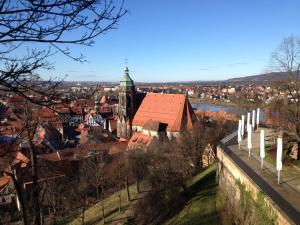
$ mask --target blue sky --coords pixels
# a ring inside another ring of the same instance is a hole
[[[276,48],[282,39],[292,34],[300,36],[299,0],[125,0],[125,7],[129,12],[121,21],[117,29],[97,38],[94,47],[70,47],[75,55],[82,52],[90,62],[82,64],[71,60],[61,55],[57,55],[52,60],[55,65],[55,71],[43,72],[45,78],[51,75],[61,76],[68,74],[67,80],[119,81],[123,75],[124,65],[127,58],[131,77],[136,81],[148,82],[157,81],[219,80],[235,77],[258,74],[269,70],[270,60],[270,55]]]

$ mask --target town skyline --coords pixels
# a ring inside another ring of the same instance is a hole
[[[53,224],[74,225],[80,224],[141,225],[221,225],[234,224],[295,225],[299,223],[300,213],[300,38],[297,20],[300,3],[295,0],[284,1],[192,0],[188,1],[86,0],[17,0],[1,2],[0,7],[0,100],[0,224],[49,225]]]

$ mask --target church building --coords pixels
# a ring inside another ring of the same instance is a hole
[[[126,67],[124,76],[120,83],[118,112],[117,131],[117,136],[121,138],[125,138],[129,140],[129,146],[127,147],[138,145],[139,141],[144,146],[149,146],[150,143],[161,138],[167,138],[169,139],[176,138],[183,129],[191,129],[197,120],[197,118],[185,94],[180,94],[149,93],[145,94],[136,92],[133,80],[130,77],[128,68]]]

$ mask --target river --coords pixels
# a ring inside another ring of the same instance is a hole
[[[232,106],[213,105],[212,105],[210,104],[192,104],[193,109],[206,110],[215,111],[213,112],[222,110],[225,111],[227,113],[235,114],[239,116],[243,114],[243,112],[245,116],[246,114],[245,110],[244,112],[240,109],[238,107]],[[264,119],[264,114],[261,110],[260,117],[260,121],[263,121]]]

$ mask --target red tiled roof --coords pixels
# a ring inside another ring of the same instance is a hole
[[[62,107],[58,108],[57,106],[56,111],[58,111],[60,113],[70,113],[70,109],[65,107]]]
[[[103,104],[107,102],[107,97],[104,95],[101,97],[100,104]]]
[[[128,150],[132,150],[143,149],[145,151],[146,151],[153,141],[157,140],[157,138],[153,136],[150,136],[137,132],[135,133],[134,133],[130,140],[129,140],[127,148]]]
[[[91,99],[77,99],[76,102],[77,105],[84,106],[82,105],[87,105],[92,107],[94,105],[94,101]]]
[[[39,158],[49,161],[56,162],[66,160],[79,160],[85,157],[88,153],[93,151],[96,150],[98,151],[109,150],[109,155],[112,155],[121,153],[125,151],[126,149],[127,143],[117,142],[110,142],[112,143],[91,144],[87,144],[74,148],[68,148],[52,153],[43,154],[39,154],[38,157]]]
[[[23,168],[27,166],[29,162],[29,160],[25,155],[18,151],[16,154],[15,158],[12,163],[12,165],[15,165],[20,163],[22,165],[19,165]]]
[[[6,124],[2,125],[0,125],[0,135],[14,135],[18,133],[21,129],[22,127],[22,123],[18,121],[8,121]]]
[[[19,96],[13,96],[9,98],[9,103],[23,103],[25,100],[23,97]]]
[[[167,129],[169,131],[175,132],[179,132],[184,126],[191,127],[196,118],[196,117],[185,95],[181,94],[165,94],[147,93],[134,117],[133,121],[133,125],[144,126],[146,122],[150,120],[154,120],[158,121],[162,123],[168,124]]]
[[[6,169],[7,169],[9,165],[14,166],[19,165],[23,168],[27,166],[29,162],[29,159],[23,154],[19,151],[20,149],[19,143],[15,142],[11,144],[5,143],[0,143],[0,164]]]
[[[66,149],[64,150],[58,151],[53,153],[41,154],[37,155],[39,156],[37,157],[45,160],[54,162],[58,161],[67,160],[75,160],[76,158],[73,150],[71,149]]]
[[[38,111],[38,115],[43,118],[53,118],[53,117],[55,118],[56,116],[54,111],[48,108],[44,107],[42,108]]]
[[[3,176],[1,177],[0,178],[0,192],[1,192],[9,185],[11,180],[9,176]]]

